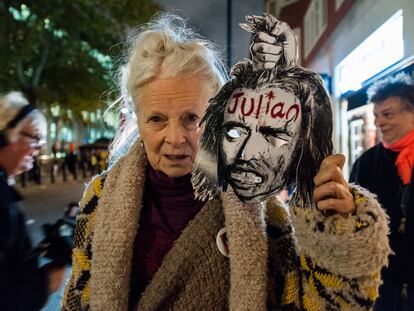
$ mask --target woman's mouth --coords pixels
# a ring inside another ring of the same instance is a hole
[[[174,155],[172,154],[165,154],[167,155],[164,155],[168,160],[173,161],[178,161],[186,159],[188,157],[187,155],[179,154]]]

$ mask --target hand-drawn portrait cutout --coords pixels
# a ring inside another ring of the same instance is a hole
[[[202,121],[204,131],[200,141],[200,148],[194,167],[192,181],[197,197],[201,199],[211,199],[221,191],[226,191],[229,184],[239,199],[247,203],[257,203],[286,188],[295,189],[293,199],[305,203],[312,203],[313,179],[322,160],[332,152],[332,111],[330,101],[319,75],[312,71],[296,65],[292,59],[281,59],[288,57],[281,51],[280,59],[272,69],[266,69],[259,63],[245,59],[236,64],[232,69],[232,79],[224,85],[217,95],[211,99]],[[249,17],[248,21],[253,23],[242,27],[257,34],[264,31],[275,37],[275,45],[280,46],[288,36],[281,34],[274,35],[271,31],[292,31],[284,24],[267,14],[262,17]],[[283,43],[291,49],[295,42]],[[260,56],[251,55],[253,59],[260,59]],[[251,47],[253,55],[255,49]]]
[[[225,111],[221,145],[224,176],[236,193],[243,201],[258,200],[265,198],[276,189],[283,185],[279,172],[286,170],[288,164],[298,137],[298,130],[301,122],[300,105],[297,98],[292,94],[278,88],[263,88],[258,90],[244,89],[238,89],[233,94]]]

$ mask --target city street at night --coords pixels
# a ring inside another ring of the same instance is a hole
[[[76,181],[72,180],[65,182],[59,181],[55,184],[37,185],[30,184],[24,189],[20,188],[21,193],[24,195],[23,207],[26,213],[27,219],[27,226],[32,238],[34,245],[38,244],[44,237],[41,226],[46,223],[53,223],[63,216],[64,208],[71,202],[79,202],[86,184],[90,179],[81,179]],[[63,291],[66,281],[57,292],[50,296],[48,302],[41,311],[51,311],[60,309]],[[68,266],[65,279],[69,278],[70,272],[70,268]]]
[[[82,180],[75,181],[71,180],[66,182],[59,182],[55,184],[37,185],[29,184],[26,189],[19,188],[24,197],[23,208],[27,217],[27,225],[35,245],[43,238],[41,229],[41,225],[47,223],[54,223],[58,219],[62,217],[65,207],[71,202],[78,202],[82,196],[85,186],[89,179],[80,179]]]

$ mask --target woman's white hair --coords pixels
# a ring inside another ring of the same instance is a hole
[[[9,122],[14,119],[21,110],[21,109],[29,104],[26,98],[19,92],[14,91],[0,97],[0,130],[5,131],[8,141],[12,142],[18,139],[19,134],[24,127],[30,134],[34,134],[42,138],[46,138],[47,124],[45,116],[37,109],[33,110],[29,113],[12,128],[6,128]]]
[[[138,29],[137,35],[132,38],[127,64],[120,68],[119,77],[121,96],[114,104],[126,116],[110,148],[110,164],[114,163],[118,158],[127,152],[139,135],[136,115],[139,113],[139,92],[141,87],[162,76],[164,78],[173,77],[186,78],[197,76],[204,80],[207,88],[211,88],[212,94],[216,94],[227,79],[226,71],[217,48],[210,42],[202,38],[186,25],[186,21],[181,17],[170,14],[163,13],[158,15],[149,23]]]

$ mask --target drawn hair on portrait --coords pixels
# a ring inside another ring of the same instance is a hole
[[[284,189],[295,189],[292,199],[296,202],[308,203],[312,205],[313,179],[323,159],[332,152],[332,110],[329,97],[325,90],[322,79],[313,71],[296,65],[296,56],[288,58],[285,54],[272,69],[259,69],[255,61],[243,59],[232,68],[232,79],[225,84],[214,98],[209,101],[209,105],[201,122],[204,130],[200,140],[200,149],[195,162],[192,180],[197,198],[204,200],[213,198],[221,191],[226,191],[230,184],[239,199],[247,203],[257,203]],[[264,31],[272,35],[273,30],[280,26],[273,16],[267,14],[263,16],[255,16],[246,18],[249,24],[243,24],[242,28],[255,33]],[[286,46],[286,38],[283,33],[275,36],[277,45],[283,40]],[[251,48],[253,60],[260,58]],[[291,48],[296,49],[296,42],[288,42]]]

